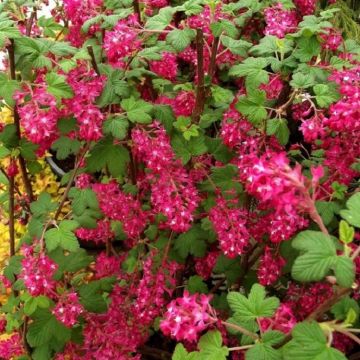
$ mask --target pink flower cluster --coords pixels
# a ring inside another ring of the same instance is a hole
[[[297,14],[295,10],[288,10],[284,9],[282,4],[280,3],[275,5],[264,10],[264,14],[265,18],[266,26],[264,31],[265,35],[273,35],[279,38],[284,38],[286,34],[291,33],[296,31],[298,23],[298,18]]]
[[[79,138],[88,141],[94,141],[99,140],[102,136],[102,125],[104,118],[104,116],[100,110],[95,104],[95,100],[101,93],[103,89],[105,78],[97,75],[94,70],[88,70],[85,65],[80,65],[67,74],[67,81],[71,87],[74,93],[74,97],[68,100],[64,99],[63,102],[66,106],[63,112],[63,116],[69,116],[73,115],[76,119],[79,125]]]
[[[229,204],[223,197],[217,197],[216,204],[209,212],[209,218],[212,223],[220,243],[220,247],[223,253],[230,258],[233,258],[246,252],[249,244],[250,236],[247,226],[248,212],[244,209],[236,207],[236,203]]]
[[[145,3],[147,7],[152,8],[160,8],[164,7],[168,5],[168,0],[145,0]]]
[[[264,91],[266,92],[266,96],[268,100],[274,100],[278,98],[284,86],[284,82],[281,79],[279,74],[271,74],[269,77],[269,83],[260,85],[259,89]]]
[[[96,228],[92,229],[93,228],[78,228],[75,232],[77,237],[83,240],[90,241],[92,241],[98,244],[102,243],[106,243],[108,239],[109,240],[113,239],[115,235],[111,229],[111,225],[109,221],[105,219],[104,219],[97,221]]]
[[[105,277],[112,276],[116,276],[120,275],[121,258],[119,258],[112,256],[108,256],[103,252],[97,256],[95,266],[95,277],[98,279]]]
[[[286,262],[281,256],[277,256],[273,254],[271,248],[266,247],[264,253],[260,259],[259,266],[257,272],[257,276],[260,284],[266,286],[272,285],[280,278],[282,269]]]
[[[173,290],[176,286],[176,272],[180,267],[176,262],[172,262],[165,264],[163,264],[154,272],[155,265],[154,258],[156,254],[154,252],[149,254],[148,258],[143,263],[143,275],[139,282],[133,290],[136,300],[133,306],[132,312],[135,318],[143,325],[151,325],[156,317],[160,315],[167,302],[166,300],[166,296],[171,297]]]
[[[290,333],[292,329],[296,324],[297,320],[290,306],[284,303],[282,303],[276,311],[272,318],[262,318],[260,321],[262,331],[273,330],[277,330],[282,332],[286,334]]]
[[[250,155],[244,158],[240,167],[241,178],[246,184],[246,191],[261,201],[261,206],[268,209],[275,208],[275,217],[270,221],[277,222],[281,226],[287,226],[284,220],[297,219],[293,227],[288,225],[287,231],[282,234],[282,240],[286,240],[299,229],[305,226],[307,222],[299,216],[298,212],[308,212],[311,216],[314,211],[314,203],[309,194],[309,184],[302,174],[300,165],[296,165],[294,169],[290,167],[288,159],[285,152],[273,152],[269,151],[260,157]],[[273,241],[278,242],[277,237],[273,237]],[[275,229],[278,227],[274,224]]]
[[[195,258],[195,269],[196,273],[202,277],[205,280],[209,279],[212,273],[212,271],[216,264],[216,262],[219,256],[219,251],[209,251],[207,255],[203,258]]]
[[[70,21],[69,32],[66,37],[74,46],[80,47],[86,39],[85,35],[81,29],[84,23],[89,19],[97,14],[97,10],[101,11],[100,10],[101,5],[103,4],[103,0],[64,0],[64,7],[65,17],[67,21]],[[89,34],[93,34],[99,29],[99,25],[92,25],[89,30]]]
[[[160,324],[160,328],[165,335],[173,337],[178,341],[187,340],[185,341],[193,342],[197,341],[200,333],[217,320],[213,316],[213,311],[210,305],[210,297],[203,294],[197,294],[191,295],[185,290],[183,296],[172,301],[169,304],[163,319]]]
[[[333,51],[339,50],[338,49],[343,42],[343,39],[341,34],[342,33],[337,30],[333,28],[328,28],[327,30],[326,28],[326,33],[322,33],[320,36],[323,41],[322,45],[321,43],[323,49]]]
[[[135,128],[132,132],[132,139],[134,143],[134,155],[140,160],[144,162],[147,168],[151,171],[146,174],[146,178],[151,186],[151,200],[154,214],[162,214],[167,217],[163,225],[177,232],[184,232],[189,229],[193,220],[193,214],[197,207],[199,202],[199,198],[198,193],[193,181],[179,160],[175,158],[175,155],[170,144],[170,140],[163,127],[155,121],[151,126],[149,131],[139,128]]]
[[[314,14],[316,8],[317,0],[293,0],[294,4],[295,5],[297,10],[299,11],[302,16],[310,15]]]
[[[113,181],[109,183],[95,183],[92,188],[96,194],[99,204],[100,209],[106,217],[112,220],[120,221],[122,224],[122,228],[124,232],[130,239],[137,239],[146,226],[146,215],[142,209],[140,201],[135,198],[132,195],[122,192],[116,182]]]
[[[133,355],[139,346],[143,345],[150,335],[149,328],[157,317],[163,312],[165,306],[175,287],[175,273],[179,268],[178,264],[172,262],[162,261],[159,265],[158,260],[159,254],[153,251],[142,263],[142,276],[138,271],[131,274],[123,273],[119,267],[121,260],[101,254],[97,259],[96,264],[97,277],[116,275],[121,283],[114,286],[109,297],[109,307],[105,313],[99,314],[84,312],[82,316],[86,319],[84,330],[84,340],[82,345],[69,344],[58,359],[84,359],[88,360],[95,359],[105,360],[111,358],[122,360],[133,359],[140,359],[139,355]]]
[[[37,85],[33,90],[29,87],[25,88],[20,92],[17,92],[14,96],[17,103],[17,107],[20,118],[21,126],[23,127],[26,138],[32,142],[40,146],[39,152],[43,152],[49,148],[57,136],[57,122],[60,116],[55,97],[46,91],[46,85],[42,76],[39,76],[36,81]],[[31,96],[31,100],[25,101],[25,96]]]
[[[112,31],[106,32],[103,45],[110,64],[116,67],[124,68],[126,64],[124,58],[133,55],[131,54],[140,49],[142,44],[141,40],[138,39],[138,32],[134,29],[134,25],[125,20],[120,20],[117,24]]]
[[[179,91],[174,99],[164,96],[162,96],[157,99],[157,103],[171,106],[174,113],[176,117],[183,116],[189,116],[193,113],[195,106],[195,96],[194,92],[190,91]]]
[[[294,283],[290,283],[285,299],[286,304],[291,308],[293,313],[299,321],[303,320],[322,303],[328,299],[333,295],[334,291],[332,285],[328,283],[314,283],[308,286],[306,285],[298,285]]]
[[[56,283],[53,277],[56,272],[58,267],[56,263],[52,261],[49,257],[44,254],[35,254],[32,248],[28,247],[23,247],[24,258],[21,262],[22,266],[21,272],[18,279],[22,279],[26,288],[32,296],[37,296],[42,295],[53,296]]]
[[[176,78],[178,69],[177,58],[175,54],[167,52],[163,52],[161,60],[155,60],[150,62],[150,70],[155,73],[159,76],[169,80],[174,81]]]
[[[79,302],[78,295],[74,292],[70,292],[62,296],[52,311],[56,318],[67,327],[73,327],[77,322],[79,315],[84,312],[83,306]]]
[[[0,358],[2,359],[9,360],[20,356],[25,354],[25,350],[22,345],[22,340],[20,334],[16,333],[12,334],[8,339],[4,340],[0,340]]]

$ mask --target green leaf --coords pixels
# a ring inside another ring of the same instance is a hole
[[[64,220],[60,222],[57,228],[49,229],[51,230],[46,231],[45,236],[45,240],[48,251],[52,251],[59,246],[66,250],[73,252],[79,250],[79,244],[77,239],[73,231],[77,228],[79,224],[75,221],[71,220]]]
[[[355,229],[349,225],[346,221],[342,220],[341,219],[339,226],[339,237],[340,241],[346,244],[348,244],[352,242],[354,238],[355,234]]]
[[[178,253],[181,257],[185,259],[189,254],[193,255],[197,257],[201,257],[205,255],[206,249],[206,245],[205,240],[207,237],[207,232],[201,229],[200,225],[194,225],[190,230],[185,233],[179,235],[175,242],[174,248]]]
[[[296,325],[292,331],[292,340],[282,348],[283,352],[282,352],[284,360],[346,360],[345,355],[340,351],[330,347],[327,344],[327,339],[317,322],[304,322]]]
[[[307,230],[300,233],[293,239],[292,246],[301,252],[295,261],[292,268],[292,275],[295,280],[307,282],[312,281],[318,281],[322,279],[328,274],[330,270],[334,271],[338,284],[345,287],[350,287],[354,280],[354,274],[355,270],[353,262],[351,259],[345,256],[338,256],[336,250],[335,244],[331,238],[321,232]]]
[[[21,138],[19,144],[20,150],[20,154],[22,155],[25,160],[32,161],[37,160],[36,150],[38,149],[38,145],[31,142],[24,138]]]
[[[196,31],[192,29],[186,28],[182,30],[178,29],[176,29],[172,30],[167,36],[166,38],[166,42],[172,45],[177,52],[180,52],[186,49],[190,44],[195,37],[196,35]]]
[[[317,38],[317,36],[307,37],[306,38],[305,36],[298,39],[296,45],[297,45],[296,49],[293,53],[294,56],[299,60],[304,63],[310,61],[313,57],[318,55],[320,53],[321,47],[319,42]]]
[[[145,28],[151,30],[162,30],[166,28],[170,23],[173,17],[173,15],[176,11],[176,8],[170,7],[165,7],[161,9],[157,15],[150,17],[147,21],[145,25]]]
[[[180,343],[178,343],[175,348],[175,350],[172,357],[172,360],[183,360],[187,359],[188,355],[188,353],[184,346]]]
[[[191,275],[188,281],[188,285],[187,283],[186,288],[191,294],[198,293],[208,293],[208,288],[206,284],[200,276],[196,275],[192,276]]]
[[[248,298],[238,292],[229,292],[227,297],[229,305],[233,312],[235,317],[240,320],[245,321],[253,320],[260,317],[271,317],[279,305],[279,301],[276,297],[272,297],[266,298],[265,288],[258,284],[254,284],[251,289]]]
[[[357,194],[352,195],[346,203],[346,205],[347,209],[343,210],[341,210],[340,214],[343,219],[344,219],[350,224],[356,227],[360,228],[360,193],[355,193]]]
[[[62,30],[63,28],[63,26],[58,23],[53,19],[55,18],[46,18],[45,16],[41,16],[38,20],[38,25],[43,28],[44,34],[47,37],[51,37],[56,38],[58,32]]]
[[[263,70],[269,63],[267,59],[263,58],[258,58],[250,57],[246,59],[241,64],[235,65],[230,69],[229,74],[230,76],[243,77],[247,77],[245,82],[247,91],[257,89],[260,84],[266,84],[269,80],[269,75],[267,71]]]
[[[331,308],[331,311],[337,320],[344,320],[346,319],[348,315],[350,310],[354,311],[356,315],[355,322],[357,317],[358,319],[359,313],[359,304],[353,299],[348,296],[347,296],[345,297],[344,297]]]
[[[128,130],[129,124],[129,123],[126,119],[126,118],[119,116],[110,116],[103,124],[103,129],[105,134],[109,134],[113,135],[116,139],[122,140],[126,138]]]
[[[138,100],[132,97],[127,99],[126,99],[121,102],[121,107],[127,112],[127,116],[131,122],[146,124],[151,122],[151,115],[149,115],[153,107],[152,105],[140,99]]]
[[[353,284],[355,280],[355,265],[354,263],[349,257],[345,256],[338,256],[337,259],[335,266],[334,271],[337,281],[338,284],[344,287],[351,287]]]
[[[10,17],[8,13],[3,11],[0,14],[0,48],[3,48],[7,39],[13,39],[20,38],[21,34],[15,23]]]
[[[293,47],[293,41],[287,38],[281,39],[271,35],[268,35],[262,38],[261,37],[259,44],[252,47],[250,52],[255,55],[260,56],[270,56],[276,53],[285,54],[291,51]]]
[[[112,104],[117,104],[120,102],[120,98],[128,97],[130,93],[129,86],[126,81],[121,79],[123,76],[123,72],[118,69],[114,69],[109,66],[106,66],[102,64],[98,66],[102,74],[105,74],[107,77],[107,81],[103,90],[100,96],[97,100],[97,104],[101,107]]]
[[[210,170],[212,171],[211,176],[213,183],[223,191],[226,191],[234,188],[234,187],[238,189],[236,190],[241,190],[240,184],[239,184],[237,180],[238,174],[238,167],[232,164],[228,164],[228,165],[221,167],[214,167]]]
[[[37,309],[38,308],[48,308],[50,305],[50,300],[49,298],[45,296],[41,296],[33,297],[30,296],[24,303],[24,313],[29,316],[33,314]]]
[[[164,126],[167,132],[170,132],[172,128],[175,117],[173,111],[171,107],[167,105],[154,105],[153,109],[154,117],[154,118],[159,120]]]
[[[208,149],[208,152],[214,156],[214,157],[217,161],[221,161],[223,164],[227,164],[234,156],[234,155],[230,150],[223,142],[222,140],[218,138],[206,137],[205,139],[205,143]],[[239,183],[235,183],[234,186],[240,185]]]
[[[93,281],[87,284],[82,285],[79,287],[80,301],[87,311],[98,313],[104,313],[107,309],[107,300],[106,302],[107,295],[111,290],[114,284],[116,279],[112,277],[108,278],[103,278],[99,280]]]
[[[215,37],[219,37],[223,34],[228,35],[233,38],[237,37],[239,32],[236,26],[233,22],[226,20],[222,19],[222,20],[215,22],[211,22],[210,26],[212,33]]]
[[[220,107],[229,106],[232,102],[234,98],[234,94],[229,90],[224,88],[217,85],[213,85],[211,88],[211,94],[214,100],[215,104],[216,107]]]
[[[238,101],[236,105],[236,109],[244,115],[251,122],[256,126],[263,120],[267,118],[267,112],[264,106],[266,99],[266,95],[264,91],[254,90],[247,96],[241,96]]]
[[[279,350],[274,349],[273,347],[265,343],[257,343],[245,353],[245,360],[279,360],[281,357]]]
[[[0,159],[4,159],[6,157],[11,154],[11,151],[2,145],[0,145]]]
[[[316,96],[316,100],[319,107],[326,108],[330,106],[333,103],[339,100],[340,99],[340,95],[334,86],[332,86],[325,84],[318,84],[313,87]]]
[[[179,343],[178,343],[175,348],[175,350],[172,357],[172,360],[198,360],[198,352],[194,352],[188,353],[183,344]]]
[[[239,39],[241,40],[236,40],[230,37],[224,35],[222,36],[221,37],[221,43],[226,47],[234,54],[239,55],[246,58],[248,50],[251,48],[252,44],[249,42]]]
[[[96,172],[101,170],[107,167],[110,173],[115,177],[119,176],[123,176],[126,172],[127,165],[129,161],[129,154],[127,150],[122,146],[114,144],[112,138],[105,138],[97,143],[91,151],[89,158],[87,160],[87,170],[91,172]]]
[[[92,189],[81,189],[74,187],[69,191],[69,198],[72,199],[72,209],[74,213],[74,214],[79,216],[83,214],[84,213],[86,209],[99,210],[98,202],[97,197],[95,193]]]
[[[291,86],[296,89],[302,89],[307,88],[313,86],[315,82],[313,76],[310,74],[304,74],[300,72],[298,72],[294,74],[290,83]]]
[[[217,274],[225,274],[226,280],[227,280],[227,284],[230,285],[234,283],[238,280],[242,273],[242,271],[239,258],[231,259],[227,258],[225,255],[221,254],[218,258],[215,266],[213,271]]]
[[[210,331],[203,335],[200,339],[198,345],[200,350],[200,354],[199,359],[204,360],[226,360],[229,354],[229,350],[226,346],[222,346],[222,337],[220,331]]]
[[[37,309],[33,317],[33,321],[30,323],[27,334],[27,340],[31,347],[36,347],[47,344],[51,344],[52,341],[59,342],[64,344],[70,339],[71,335],[71,330],[60,323],[51,312],[47,309]]]
[[[30,206],[31,211],[34,217],[41,217],[47,215],[56,209],[58,204],[54,202],[52,202],[52,199],[49,193],[43,192],[39,195],[37,201],[31,203]]]
[[[73,97],[73,92],[69,84],[66,83],[65,78],[64,76],[60,75],[56,74],[58,73],[51,72],[46,75],[46,80],[48,87],[47,86],[47,91],[54,96],[59,99],[63,98],[68,99]]]
[[[6,74],[1,72],[0,75],[0,98],[3,98],[8,105],[10,106],[14,106],[15,102],[13,98],[14,93],[15,91],[20,89],[21,88],[20,83],[16,80],[9,79],[7,75]],[[0,43],[1,41],[1,34],[0,36]]]
[[[60,136],[52,145],[51,148],[56,151],[56,157],[58,160],[62,160],[66,159],[69,155],[73,154],[76,155],[80,149],[81,145],[80,141],[76,139],[72,139],[68,137],[64,136]]]
[[[338,215],[338,213],[340,209],[338,203],[329,201],[316,201],[315,206],[316,204],[316,208],[320,215],[323,221],[326,226],[330,224],[334,218],[337,213]]]
[[[287,124],[287,120],[282,118],[280,119],[275,118],[277,119],[271,119],[267,121],[267,126],[266,131],[268,135],[275,135],[278,140],[279,140],[280,144],[285,145],[288,143],[290,132]]]
[[[16,255],[15,255],[10,258],[9,263],[5,268],[3,271],[4,274],[6,278],[12,282],[14,282],[16,279],[15,275],[17,275],[21,272],[22,266],[21,262],[24,258],[24,256]]]
[[[94,260],[93,257],[87,254],[86,250],[80,248],[78,251],[73,252],[69,253],[69,252],[64,253],[64,250],[59,247],[53,251],[49,253],[49,257],[58,264],[59,268],[57,273],[55,276],[56,279],[60,279],[63,276],[64,272],[71,272],[75,273],[81,269],[85,268]]]
[[[330,237],[320,232],[307,230],[299,233],[292,241],[292,246],[301,252],[301,254],[295,261],[292,270],[292,275],[296,281],[318,281],[324,278],[329,271],[336,263],[336,249],[334,243]]]
[[[269,330],[263,334],[261,338],[263,342],[272,346],[280,343],[285,337],[284,333],[280,331],[274,330]]]

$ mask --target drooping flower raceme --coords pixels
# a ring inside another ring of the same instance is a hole
[[[153,206],[153,212],[156,214],[164,214],[166,218],[163,225],[177,232],[183,232],[188,230],[194,217],[193,213],[197,207],[199,202],[198,192],[189,174],[178,159],[176,159],[168,137],[163,127],[154,122],[148,133],[141,128],[132,130],[132,138],[134,142],[134,153],[137,158],[145,163],[146,167],[152,171],[147,173],[146,177],[151,186],[151,202]]]
[[[74,292],[70,292],[70,293],[63,295],[54,308],[52,312],[59,321],[68,327],[73,327],[77,323],[79,315],[84,312],[83,306],[79,302],[78,295]]]
[[[37,296],[42,295],[53,296],[54,288],[55,290],[56,283],[53,277],[58,268],[57,264],[44,254],[35,254],[32,248],[24,248],[25,257],[22,261],[22,268],[20,273],[19,278],[23,280],[25,286],[29,292],[33,296]]]
[[[216,201],[216,205],[209,211],[209,218],[212,223],[220,243],[220,247],[224,254],[231,258],[233,258],[246,252],[249,244],[250,235],[247,229],[247,212],[245,209],[237,208],[236,205],[230,208],[225,199],[218,197]]]

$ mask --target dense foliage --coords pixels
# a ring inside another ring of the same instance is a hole
[[[40,14],[47,2],[8,0],[0,3],[0,46],[4,53],[3,69],[0,73],[1,242],[4,249],[4,225],[8,228],[7,248],[10,256],[4,261],[1,278],[0,359],[82,359],[267,360],[288,359],[311,360],[345,359],[359,346],[360,252],[360,198],[359,189],[360,152],[360,46],[334,25],[339,11],[333,1],[299,0],[250,0],[228,1],[206,0],[62,0],[51,6],[51,17]],[[48,168],[49,164],[58,178],[38,187]]]

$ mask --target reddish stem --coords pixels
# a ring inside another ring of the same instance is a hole
[[[192,116],[192,118],[195,123],[199,122],[200,117],[203,111],[205,103],[205,97],[204,74],[204,59],[203,55],[204,37],[202,29],[197,29],[196,41],[197,55],[197,82],[196,101],[194,110]]]

